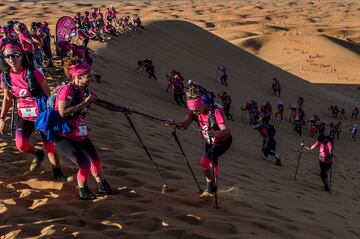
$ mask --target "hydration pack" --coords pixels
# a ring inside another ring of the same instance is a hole
[[[40,97],[43,92],[43,91],[36,79],[33,70],[27,69],[26,72],[25,76],[25,80],[28,86],[31,96],[36,97]],[[7,91],[12,92],[12,86],[9,72],[2,72],[2,79],[4,83],[6,90],[9,90]]]

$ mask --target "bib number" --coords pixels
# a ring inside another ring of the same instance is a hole
[[[31,107],[33,108],[20,108],[21,114],[22,112],[22,117],[25,118],[32,117],[36,117],[37,115],[36,111],[36,107]]]
[[[75,121],[75,130],[76,128],[75,136],[80,137],[84,137],[88,135],[88,132],[86,124],[85,119],[78,117]]]
[[[82,125],[84,126],[78,126],[78,136],[87,136],[88,134],[86,125]]]
[[[33,121],[35,121],[38,114],[38,108],[35,99],[19,98],[17,104],[18,102],[18,115],[22,118],[26,120]]]

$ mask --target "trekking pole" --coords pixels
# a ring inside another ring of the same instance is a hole
[[[15,113],[15,99],[13,96],[12,100],[12,104],[11,117],[10,133],[10,136],[13,136],[14,134],[14,129]]]
[[[215,162],[212,162],[212,171],[214,183],[215,191],[214,190],[215,200],[215,208],[218,209],[218,205],[217,190],[217,178],[215,174]]]
[[[302,153],[303,145],[302,147],[303,143],[303,141],[301,144],[301,148],[300,148],[298,160],[295,174],[294,177],[295,182],[296,180],[296,178],[299,166]]]
[[[332,191],[332,166],[331,164],[330,170],[329,185],[329,192],[331,195]]]
[[[173,130],[172,135],[177,143],[179,147],[180,151],[181,151],[187,165],[196,183],[200,193],[202,192],[202,190],[199,183],[198,182],[198,181],[192,169],[188,159],[182,147],[179,139],[176,133],[176,126],[174,126],[174,132]]]
[[[163,183],[162,189],[161,191],[162,193],[166,192],[167,187],[168,187],[163,177],[160,172],[158,167],[150,154],[147,148],[144,144],[134,125],[130,117],[129,116],[128,112],[123,112],[124,115],[127,119],[130,125],[137,137],[144,150],[151,161],[157,173],[161,179]]]
[[[162,119],[143,113],[139,112],[135,110],[129,109],[125,107],[113,104],[113,103],[103,100],[99,98],[96,101],[103,104],[116,108],[121,112],[129,112],[143,116],[153,120],[160,121],[160,122],[164,122],[166,120]]]
[[[212,156],[211,158],[212,164],[212,178],[214,185],[213,184],[214,188],[215,204],[215,208],[218,209],[218,204],[217,189],[218,189],[217,184],[217,180],[218,182],[215,172],[215,159],[214,161]],[[213,148],[213,144],[210,140],[211,144],[211,156],[212,154]]]

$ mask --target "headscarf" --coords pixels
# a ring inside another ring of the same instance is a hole
[[[187,105],[190,110],[196,109],[205,104],[203,98],[201,97],[199,97],[195,99],[191,99],[187,100]]]
[[[22,54],[23,52],[21,48],[21,47],[18,46],[14,44],[9,43],[9,44],[4,45],[1,49],[2,53],[3,52],[8,49],[15,50]]]
[[[88,64],[85,62],[80,62],[82,63],[78,63],[69,67],[69,73],[72,78],[75,78],[77,76],[84,75],[88,73],[92,70],[92,67]]]

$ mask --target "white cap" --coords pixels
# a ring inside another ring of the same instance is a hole
[[[193,83],[194,82],[190,79],[189,81],[188,79],[188,85],[192,85]]]

